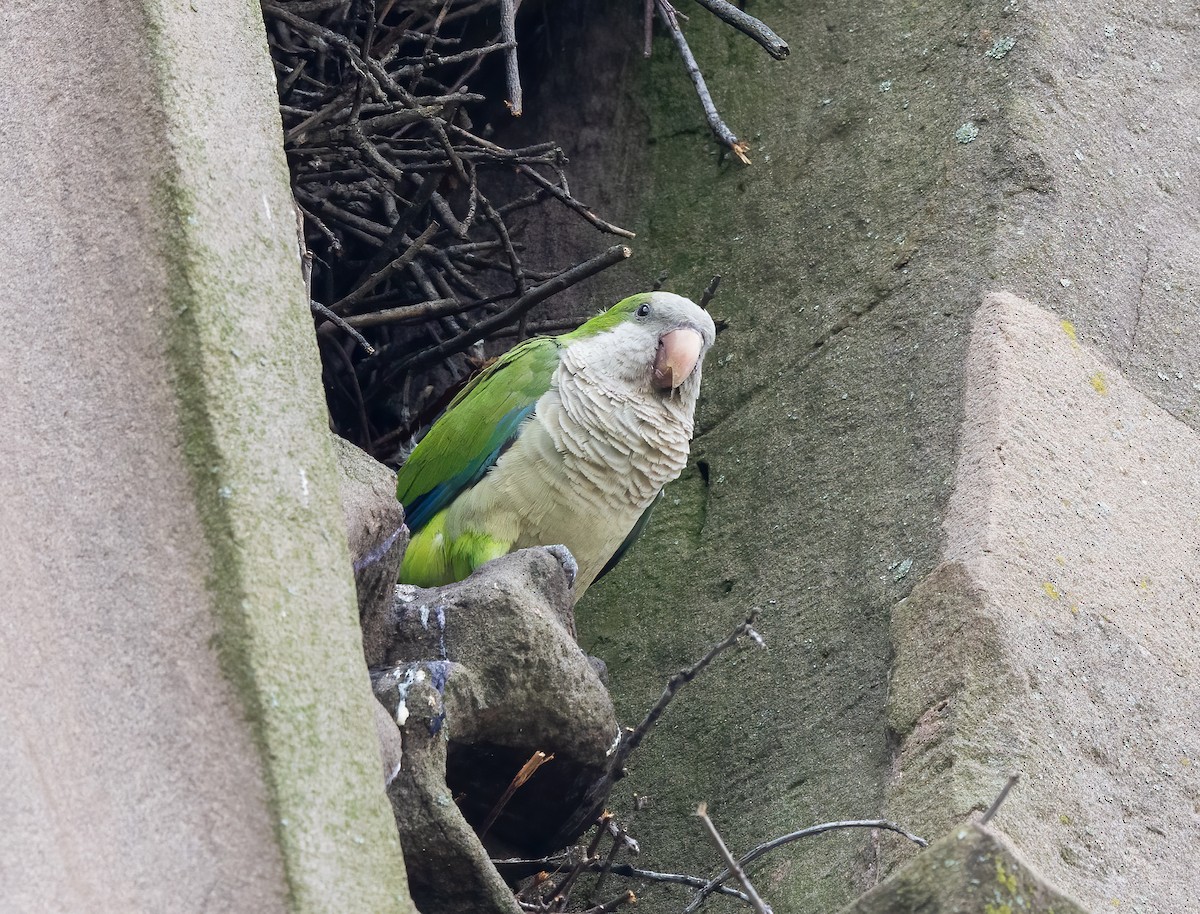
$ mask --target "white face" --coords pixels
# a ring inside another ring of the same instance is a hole
[[[653,293],[623,324],[596,338],[596,343],[602,343],[614,361],[613,372],[629,383],[655,390],[664,396],[677,394],[694,398],[698,391],[703,358],[715,340],[716,330],[712,318],[696,304],[681,296],[662,291]]]

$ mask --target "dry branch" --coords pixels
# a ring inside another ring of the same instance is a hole
[[[995,815],[1013,788],[1019,782],[1019,775],[1015,774],[1010,776],[1001,790],[991,805],[983,815],[980,820],[980,824],[986,825]]]
[[[503,794],[492,809],[479,831],[479,835],[481,839],[488,831],[517,790],[527,782],[530,777],[543,765],[553,760],[554,755],[537,750],[522,767],[513,778]]]
[[[517,10],[521,0],[314,0],[310,2],[263,1],[262,6],[277,77],[287,154],[311,260],[312,295],[329,305],[314,306],[321,329],[327,391],[335,430],[355,440],[404,446],[448,384],[467,376],[483,355],[478,345],[514,328],[523,333],[528,311],[550,295],[625,258],[609,253],[557,267],[526,262],[512,215],[536,205],[581,215],[599,230],[626,237],[633,234],[603,220],[571,195],[561,170],[566,158],[555,142],[510,149],[478,135],[489,127],[480,117],[480,103],[506,92],[513,114],[521,112]],[[497,85],[475,80],[490,57],[505,65]],[[360,349],[329,344],[354,338]]]
[[[704,7],[727,23],[758,42],[769,54],[777,60],[785,59],[790,53],[789,45],[764,23],[725,0],[695,0],[698,4]]]
[[[695,58],[677,21],[677,12],[667,0],[655,0],[660,18],[666,26],[684,62],[686,70],[693,84],[700,101],[710,128],[719,141],[731,150],[743,164],[750,164],[750,160],[746,154],[749,150],[749,144],[739,140],[721,118],[716,108]]]
[[[506,44],[505,57],[506,76],[508,91],[507,105],[513,116],[519,117],[523,112],[522,88],[519,75],[515,28],[516,0],[500,0],[502,41]]]
[[[895,832],[922,847],[927,846],[927,842],[922,838],[891,822],[878,820],[849,820],[824,823],[806,828],[775,838],[756,847],[735,862],[737,867],[744,868],[774,849],[804,838],[835,830],[851,828],[867,828],[889,830]],[[684,910],[684,914],[694,914],[710,895],[719,891],[723,883],[735,875],[733,869],[728,868],[706,884]]]
[[[623,878],[703,889],[708,886],[709,881],[701,877],[685,874],[661,872],[637,867],[623,863],[613,863],[607,868],[611,874]],[[531,866],[560,867],[566,864],[572,859],[565,853],[544,858],[534,859],[516,858],[494,859],[490,862],[499,869],[524,870]],[[743,892],[725,885],[721,885],[712,889],[712,893],[719,894],[748,902],[748,898]],[[584,862],[584,870],[600,873],[605,864],[600,861],[593,860]]]
[[[750,905],[760,914],[773,914],[771,908],[764,903],[742,868],[730,852],[711,819],[707,814],[706,804],[701,803],[695,813],[702,823],[712,843],[728,869],[741,886],[747,897]]]
[[[482,321],[473,328],[450,340],[416,354],[398,363],[398,368],[410,370],[426,366],[462,351],[502,328],[512,324],[535,305],[606,268],[631,256],[632,252],[629,248],[618,245],[534,288],[500,313]]]
[[[723,652],[735,646],[742,637],[750,636],[762,644],[753,627],[760,613],[754,608],[743,622],[739,623],[725,639],[712,646],[708,652],[694,664],[671,677],[663,693],[641,722],[622,742],[610,763],[610,772],[619,773],[629,757],[652,730],[680,688],[693,680]]]

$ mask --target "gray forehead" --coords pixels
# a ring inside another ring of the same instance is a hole
[[[710,343],[715,335],[715,327],[710,316],[696,304],[685,297],[670,292],[659,291],[651,293],[650,303],[658,312],[659,317],[666,320],[676,320],[683,319],[694,325],[708,336]]]
[[[651,293],[650,304],[669,308],[673,310],[689,311],[693,309],[698,309],[698,306],[690,300],[684,297],[673,293],[661,291]]]

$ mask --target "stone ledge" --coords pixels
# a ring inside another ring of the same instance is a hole
[[[1085,909],[1046,883],[1001,834],[980,825],[964,825],[937,841],[878,886],[841,910],[840,914],[1018,914],[1085,914]]]
[[[315,342],[302,288],[272,67],[258,4],[223,1],[187,4],[133,0],[68,7],[38,0],[5,3],[0,40],[0,76],[8,90],[0,115],[8,185],[0,195],[0,221],[12,228],[0,254],[3,310],[12,331],[0,344],[5,379],[0,388],[0,567],[6,596],[0,687],[0,767],[8,774],[0,805],[0,909],[36,911],[411,911],[396,832],[381,782],[377,745]]]
[[[1200,877],[1180,865],[1176,848],[1200,841],[1200,707],[1193,685],[1200,670],[1200,608],[1195,601],[1200,554],[1200,435],[1152,403],[1095,352],[1077,341],[1071,324],[1009,294],[988,295],[974,322],[968,357],[965,413],[956,479],[945,526],[947,537],[942,563],[894,611],[891,631],[896,654],[889,698],[889,725],[899,736],[896,780],[891,789],[890,815],[919,831],[941,831],[987,804],[1011,771],[1023,779],[997,817],[1007,832],[1049,877],[1095,907],[1118,904],[1142,911],[1183,911],[1200,895]]]

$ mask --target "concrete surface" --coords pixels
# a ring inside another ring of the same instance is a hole
[[[766,654],[724,658],[679,697],[634,759],[616,814],[631,815],[633,790],[651,800],[635,817],[645,867],[702,873],[713,863],[691,811],[705,800],[735,850],[815,822],[907,810],[913,827],[990,803],[1026,741],[1081,749],[1087,737],[1054,732],[1041,695],[1021,684],[1031,733],[996,733],[969,792],[962,789],[969,759],[905,808],[892,799],[892,778],[907,765],[891,729],[892,608],[935,570],[950,575],[948,517],[964,429],[967,348],[974,314],[988,292],[1006,288],[1073,322],[1078,341],[1184,426],[1196,428],[1200,367],[1200,81],[1200,10],[1183,3],[935,0],[806,4],[761,0],[750,8],[791,43],[791,56],[780,63],[697,7],[684,27],[722,116],[752,147],[750,168],[719,155],[670,40],[659,36],[650,62],[641,60],[640,23],[587,0],[561,0],[539,34],[548,81],[528,91],[518,132],[560,139],[571,161],[571,191],[608,219],[638,231],[629,265],[603,274],[575,297],[582,313],[669,275],[666,288],[695,296],[717,271],[726,277],[711,310],[728,323],[707,361],[691,469],[674,485],[638,547],[576,609],[584,649],[606,660],[621,720],[638,721],[673,671],[704,654],[752,605],[761,607]],[[1139,867],[1162,874],[1176,857],[1162,857],[1147,814],[1167,776],[1121,765],[1121,752],[1101,744],[1111,763],[1079,762],[1069,809],[1050,808],[1047,787],[1032,783],[1029,797],[1061,842],[1004,819],[1047,876],[1077,885],[1093,880],[1105,899],[1134,899]],[[895,862],[890,851],[861,834],[791,848],[765,864],[758,890],[780,910],[836,910],[881,879]],[[1187,703],[1125,705],[1111,696],[1087,720],[1111,719],[1122,740],[1141,733],[1146,758],[1162,761],[1194,724]],[[559,263],[595,251],[607,241],[574,219],[545,225],[544,250]],[[1114,677],[1105,656],[1080,644],[1079,672],[1097,690]],[[1072,563],[1071,586],[1103,594],[1108,567]],[[666,914],[679,908],[674,890],[648,886],[638,908]],[[1013,536],[1041,536],[1052,515],[1007,516]],[[1168,890],[1148,874],[1146,912],[1173,911]],[[1189,482],[1181,483],[1162,510],[1195,517]],[[1173,618],[1158,635],[1200,654],[1192,633]],[[1136,795],[1128,816],[1138,837],[1125,858],[1124,832],[1104,834]],[[1122,784],[1106,817],[1087,792],[1092,784]],[[1019,653],[1027,633],[1000,621],[1004,651]],[[984,679],[973,687],[1002,699],[1012,684]],[[1076,429],[1081,452],[1110,428]],[[599,87],[582,108],[571,93],[581,83]],[[1058,824],[1086,809],[1082,827]]]
[[[1200,845],[1200,707],[1194,688],[1200,668],[1200,435],[1150,401],[1092,348],[1079,343],[1074,325],[1010,295],[992,295],[976,315],[966,367],[967,390],[958,469],[946,521],[944,560],[893,613],[894,662],[890,687],[890,723],[901,739],[889,813],[920,830],[946,829],[989,800],[1011,770],[1023,779],[995,820],[1048,877],[1096,910],[1185,911],[1200,897],[1200,871],[1179,856],[1181,848]]]
[[[1085,914],[1084,909],[1047,883],[1002,834],[980,825],[963,825],[934,843],[911,862],[842,910],[841,914],[1032,914]]]
[[[404,737],[404,763],[388,786],[406,853],[412,895],[424,914],[517,913],[520,907],[487,856],[539,858],[573,842],[599,816],[610,782],[602,780],[620,734],[608,692],[574,638],[571,581],[556,550],[531,547],[489,562],[465,581],[434,588],[396,585],[394,603],[377,619],[364,620],[365,640],[377,697],[389,708]],[[547,760],[502,804],[515,775],[540,751]],[[482,839],[475,835],[498,807],[500,811]]]
[[[368,679],[361,655],[352,580],[309,315],[304,304],[271,67],[256,5],[236,2],[76,4],[15,0],[0,8],[0,137],[0,222],[3,226],[0,361],[0,808],[0,906],[7,911],[411,911],[395,829],[380,778]]]

